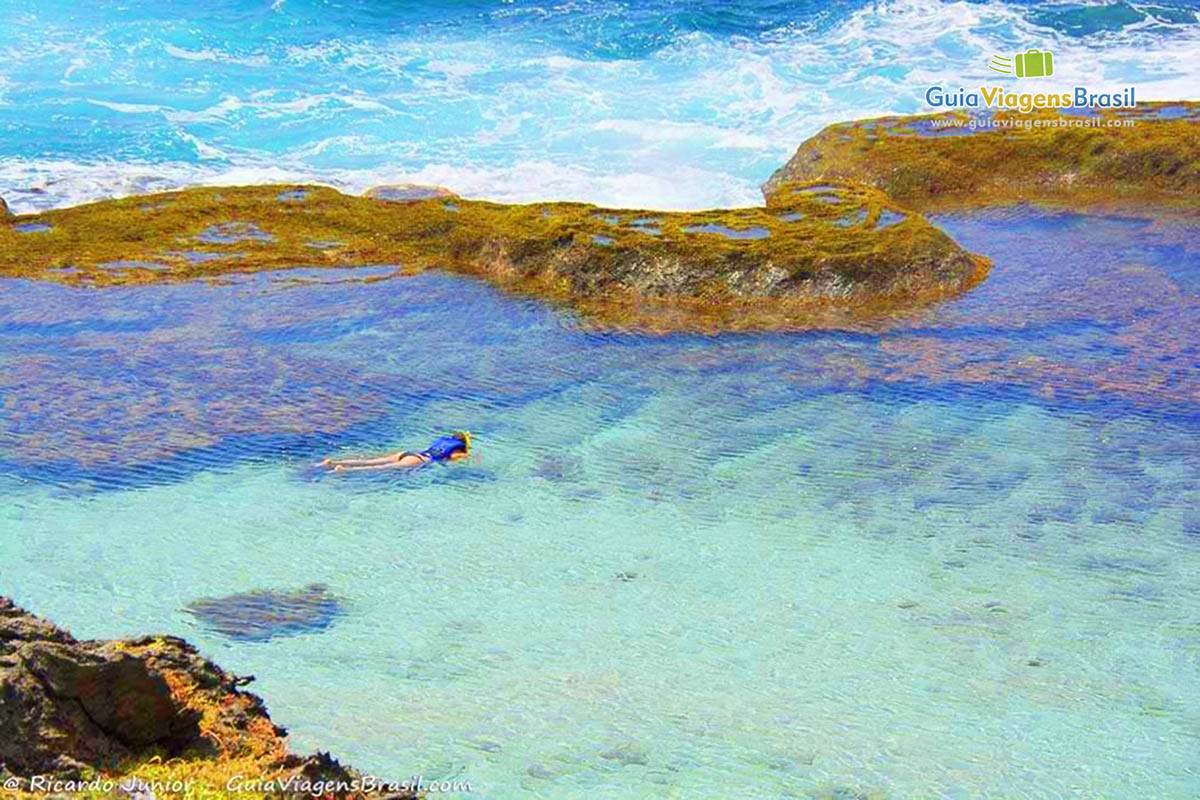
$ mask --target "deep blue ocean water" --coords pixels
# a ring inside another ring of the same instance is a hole
[[[806,138],[831,121],[927,110],[923,94],[931,83],[971,87],[996,78],[987,65],[991,56],[1037,47],[1055,52],[1055,88],[1079,84],[1100,92],[1135,85],[1140,100],[1195,98],[1200,39],[1195,2],[1118,3],[1079,7],[1055,3],[749,1],[483,0],[443,3],[354,0],[221,0],[203,4],[142,0],[78,3],[68,0],[0,0],[0,192],[18,211],[193,183],[319,180],[353,191],[402,180],[442,183],[465,195],[505,200],[566,198],[614,205],[681,208],[757,203],[759,185]]]
[[[23,281],[0,281],[0,592],[86,637],[175,632],[254,684],[299,752],[322,748],[373,774],[470,780],[478,797],[1195,798],[1200,791],[1200,267],[1196,221],[1015,210],[936,217],[966,248],[993,257],[996,268],[979,289],[935,308],[839,333],[647,336],[587,329],[568,313],[450,275],[395,276],[393,266],[239,276],[227,283],[82,290]],[[1195,98],[1198,30],[1193,5],[983,3],[371,3],[261,2],[85,4],[0,0],[0,193],[20,211],[195,183],[317,180],[353,191],[396,180],[432,181],[486,199],[566,198],[666,208],[757,202],[757,187],[803,139],[833,120],[920,109],[927,83],[983,80],[991,53],[1052,47],[1062,79],[1098,87],[1136,82],[1139,98]],[[300,635],[230,639],[186,610],[196,600],[300,589],[321,582],[341,606]],[[313,467],[319,458],[415,447],[460,426],[475,432],[478,458],[465,466],[338,477]]]

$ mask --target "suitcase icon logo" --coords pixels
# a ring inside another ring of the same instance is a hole
[[[1031,49],[1023,53],[1019,53],[1013,57],[993,55],[988,67],[995,71],[1015,76],[1019,78],[1048,77],[1053,75],[1054,70],[1052,52]]]

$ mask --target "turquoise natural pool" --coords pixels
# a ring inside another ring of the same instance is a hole
[[[85,636],[182,633],[231,671],[258,676],[255,686],[301,752],[321,747],[370,773],[468,779],[482,798],[857,797],[1186,798],[1200,793],[1200,413],[1200,236],[1186,224],[1017,211],[939,219],[965,246],[997,260],[991,279],[963,299],[874,329],[830,333],[652,337],[584,330],[569,315],[456,278],[434,274],[362,283],[392,270],[283,272],[234,282],[94,291],[8,281],[0,294],[0,592]],[[321,633],[236,643],[200,627],[182,607],[202,597],[323,582],[346,601],[346,613]],[[324,455],[422,446],[445,428],[475,431],[480,463],[402,474],[324,477],[309,466]]]

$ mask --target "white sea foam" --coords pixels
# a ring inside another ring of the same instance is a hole
[[[265,67],[270,65],[270,59],[264,55],[236,56],[215,49],[191,50],[168,44],[164,48],[168,55],[177,58],[190,61],[211,61],[255,67]]]
[[[134,114],[151,113],[162,113],[168,111],[167,107],[156,105],[114,102],[90,98],[86,101],[94,105],[113,111],[120,113]]]
[[[653,119],[638,120],[612,119],[599,121],[593,126],[594,130],[615,132],[648,142],[693,141],[708,139],[715,147],[759,149],[770,145],[763,135],[737,131],[732,131],[709,125]]]
[[[752,206],[762,202],[757,183],[693,166],[677,165],[670,174],[652,173],[602,173],[547,161],[525,162],[508,167],[465,167],[448,164],[431,164],[420,170],[395,178],[420,183],[431,183],[450,187],[466,196],[509,202],[533,202],[543,200],[586,200],[604,206],[624,208],[692,209],[710,207]]]
[[[222,97],[201,92],[153,102],[93,89],[85,101],[123,115],[159,115],[195,152],[195,162],[147,165],[79,159],[78,163],[14,157],[0,162],[0,191],[17,210],[68,204],[160,186],[275,181],[320,182],[355,191],[398,180],[438,182],[469,196],[516,201],[568,198],[612,205],[670,208],[697,208],[756,203],[758,185],[805,139],[830,123],[847,119],[929,111],[924,92],[931,84],[970,88],[1004,79],[987,70],[989,57],[1035,46],[1055,52],[1055,77],[1021,82],[1021,89],[1049,91],[1077,85],[1104,92],[1134,84],[1139,99],[1197,99],[1194,65],[1200,62],[1200,25],[1178,26],[1169,37],[1149,24],[1077,38],[1032,24],[1025,9],[998,3],[891,0],[860,9],[826,30],[785,29],[755,40],[690,33],[640,59],[586,59],[498,36],[470,39],[404,34],[347,37],[280,46],[270,56],[166,45],[168,55],[185,62],[242,63],[270,59],[281,69],[318,73],[322,91],[298,91],[282,74],[275,85],[248,74],[222,85]],[[88,63],[91,43],[47,45],[66,63]],[[22,88],[0,76],[0,105]]]
[[[465,197],[503,202],[529,202],[586,199],[609,207],[675,209],[752,206],[761,200],[756,182],[694,167],[680,167],[670,175],[639,173],[596,173],[591,170],[548,162],[525,162],[505,167],[475,167],[438,163],[411,172],[402,169],[314,170],[303,163],[163,164],[107,162],[87,163],[0,159],[0,191],[15,213],[30,213],[51,208],[70,206],[101,199],[176,190],[184,187],[307,183],[331,186],[347,193],[360,194],[377,185],[412,182],[447,186]],[[204,159],[228,159],[226,152],[201,152]],[[198,150],[208,147],[193,141]]]
[[[179,131],[180,137],[194,147],[199,158],[203,160],[220,159],[226,159],[228,154],[216,147],[205,143],[198,138],[185,132]]]
[[[188,110],[145,107],[145,110],[158,110],[163,112],[166,119],[174,123],[204,123],[222,121],[237,112],[245,112],[258,118],[310,115],[323,112],[332,107],[340,106],[389,115],[396,113],[391,107],[362,93],[329,93],[307,94],[280,100],[276,91],[255,92],[244,100],[234,96],[226,96],[214,105],[198,110]],[[116,110],[137,110],[125,103],[126,108]],[[96,103],[113,107],[120,104],[108,104]]]

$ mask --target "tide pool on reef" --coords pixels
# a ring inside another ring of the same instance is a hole
[[[570,316],[438,273],[363,284],[346,271],[258,274],[227,288],[193,284],[89,291],[11,280],[0,295],[1,388],[10,404],[0,423],[0,536],[7,594],[83,637],[158,632],[183,634],[235,674],[254,674],[276,722],[290,728],[296,751],[320,748],[381,777],[465,778],[482,797],[728,797],[732,787],[756,797],[850,796],[1191,797],[1200,786],[1193,762],[1200,733],[1200,543],[1196,341],[1200,327],[1200,258],[1188,223],[1015,211],[940,217],[949,234],[998,264],[987,282],[961,299],[872,328],[836,333],[653,337],[580,330]],[[200,626],[183,608],[197,599],[318,583],[343,600],[344,610],[324,632],[234,643]],[[479,463],[400,474],[331,476],[311,468],[321,456],[417,447],[457,426],[476,432]],[[447,314],[451,298],[472,312]]]

